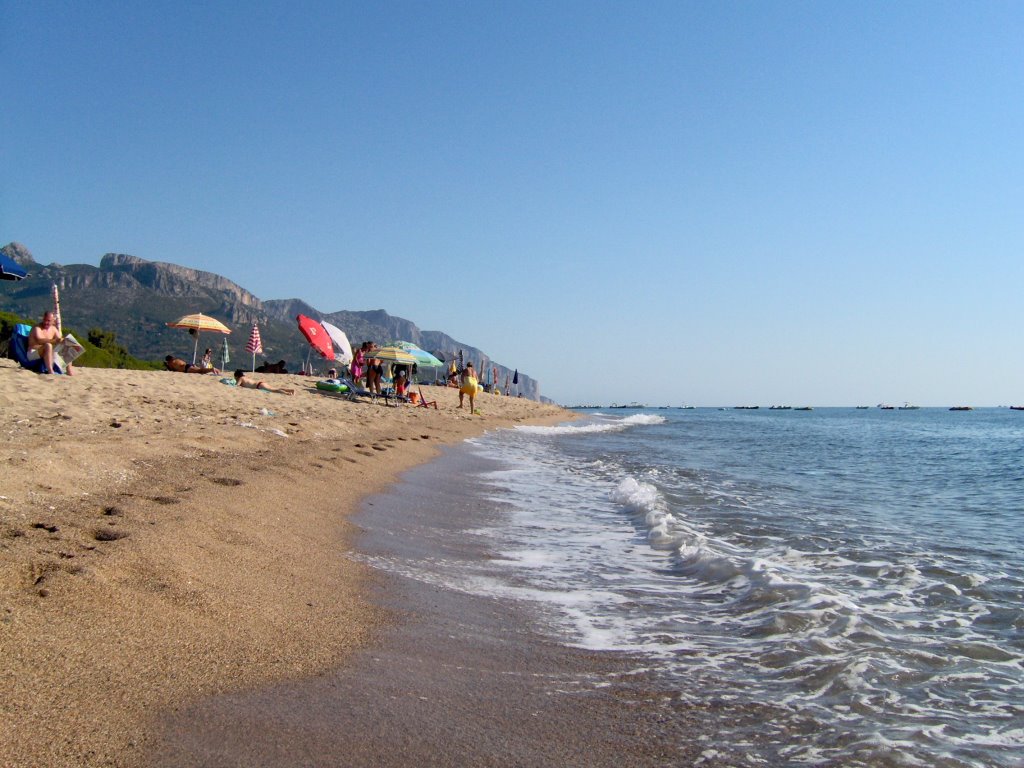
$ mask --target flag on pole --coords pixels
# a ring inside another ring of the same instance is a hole
[[[60,309],[58,287],[55,282],[52,286],[52,292],[54,304],[54,317],[57,330],[59,334],[63,335],[62,330],[62,322]]]
[[[250,336],[245,348],[247,352],[251,353],[252,357],[252,370],[255,371],[255,357],[257,353],[262,353],[263,351],[258,325],[256,322],[254,322]]]

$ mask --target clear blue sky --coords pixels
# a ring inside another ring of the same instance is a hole
[[[22,241],[41,262],[96,264],[109,251],[221,273],[265,299],[299,297],[324,311],[383,308],[431,330],[442,330],[539,379],[544,393],[564,403],[642,400],[651,404],[1014,404],[1024,402],[1024,358],[1020,343],[1024,283],[1024,4],[979,2],[419,2],[350,3],[0,2],[0,160],[0,241]]]

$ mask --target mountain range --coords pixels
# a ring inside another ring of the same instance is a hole
[[[101,258],[99,267],[83,264],[38,264],[26,246],[12,242],[0,250],[28,270],[30,276],[19,282],[0,282],[0,309],[34,319],[52,306],[52,285],[58,285],[63,325],[82,332],[95,327],[116,333],[119,342],[138,358],[160,360],[168,353],[191,360],[193,339],[183,330],[169,328],[166,324],[188,314],[202,312],[223,322],[234,331],[228,338],[232,366],[245,367],[252,359],[244,350],[253,321],[258,322],[264,351],[256,360],[287,361],[289,371],[300,371],[310,348],[297,328],[296,315],[301,314],[332,323],[345,332],[353,346],[367,339],[383,344],[397,339],[411,342],[451,362],[461,350],[466,362],[472,361],[481,373],[497,367],[499,386],[514,376],[515,370],[492,360],[485,352],[439,331],[422,331],[411,321],[390,315],[384,310],[323,312],[299,299],[262,300],[224,276],[173,264],[149,261],[131,255],[108,253]],[[510,391],[532,399],[541,399],[538,381],[518,371],[518,385],[511,385]],[[224,336],[210,333],[201,336],[199,345],[214,348],[214,360],[219,362]],[[325,370],[327,363],[313,355],[313,365]]]

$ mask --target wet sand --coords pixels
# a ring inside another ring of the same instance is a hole
[[[470,532],[501,511],[481,502],[482,494],[465,481],[467,464],[481,461],[456,447],[434,462],[407,472],[398,485],[366,501],[354,520],[363,530],[355,540],[357,558],[377,566],[371,600],[391,619],[378,630],[374,642],[355,653],[342,667],[313,678],[270,686],[249,694],[212,697],[166,720],[150,764],[166,768],[200,765],[273,767],[338,765],[355,766],[645,766],[692,764],[701,751],[692,740],[696,715],[674,706],[672,691],[662,690],[641,659],[569,648],[540,630],[529,607],[452,588],[436,578],[436,569],[419,570],[418,562],[442,563],[493,556],[485,541]]]
[[[454,390],[424,388],[439,401],[439,410],[350,402],[318,394],[304,377],[276,376],[273,383],[297,388],[295,397],[223,386],[214,376],[87,369],[74,377],[39,377],[0,359],[0,607],[0,766],[141,766],[163,743],[158,735],[167,719],[214,696],[259,690],[279,681],[305,680],[332,672],[377,638],[394,616],[367,597],[377,577],[365,565],[344,555],[356,530],[347,518],[365,495],[385,488],[399,472],[435,457],[440,446],[497,427],[564,420],[568,415],[558,408],[511,398],[479,397],[479,416],[458,409]]]

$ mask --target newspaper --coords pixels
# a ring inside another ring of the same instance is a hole
[[[63,341],[59,343],[54,351],[59,355],[61,359],[67,363],[71,363],[85,351],[84,347],[70,333],[64,337]]]

